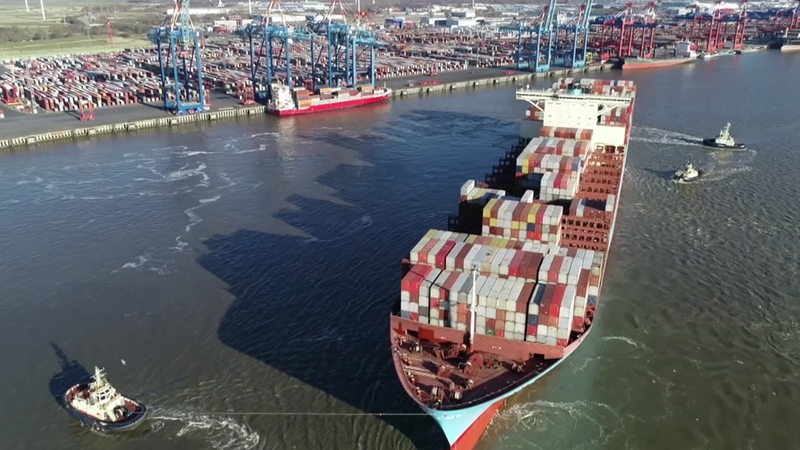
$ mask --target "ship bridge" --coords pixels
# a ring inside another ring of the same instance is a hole
[[[542,126],[559,127],[588,128],[594,130],[595,143],[615,145],[625,145],[625,120],[634,101],[635,89],[631,83],[625,81],[619,82],[589,79],[574,80],[570,78],[562,78],[549,89],[532,89],[527,87],[516,91],[516,99],[528,102],[531,106],[529,113],[531,119],[543,121]]]

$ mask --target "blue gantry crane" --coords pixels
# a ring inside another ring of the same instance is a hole
[[[323,20],[311,25],[310,30],[315,33],[325,36],[327,43],[328,86],[333,87],[343,83],[349,86],[355,86],[359,80],[359,68],[360,52],[368,47],[370,53],[369,62],[369,82],[374,88],[375,84],[375,49],[386,44],[377,39],[374,33],[361,25],[360,20],[363,16],[361,11],[357,12],[355,21],[353,25],[347,23],[348,14],[340,0],[333,0]],[[340,17],[336,18],[337,9]]]
[[[244,31],[249,43],[251,77],[255,101],[263,103],[271,98],[272,84],[279,81],[290,86],[294,85],[291,68],[291,47],[294,41],[308,41],[310,45],[311,61],[315,61],[315,36],[307,31],[286,25],[284,15],[279,0],[271,0],[264,15],[256,16],[253,21],[245,27]],[[312,63],[311,84],[311,89],[316,90],[316,66]]]
[[[189,14],[190,0],[174,0],[172,15],[165,20],[160,26],[153,29],[150,34],[150,40],[156,44],[159,60],[161,89],[165,109],[179,115],[184,114],[204,111],[209,108],[205,100],[205,91],[203,83],[200,36],[191,21]]]
[[[518,40],[515,56],[516,68],[522,70],[531,70],[537,72],[545,72],[549,70],[554,49],[553,38],[556,4],[556,0],[549,0],[549,4],[543,7],[539,16],[530,21],[520,20],[514,25],[501,27],[501,30],[516,32]]]
[[[574,14],[566,14],[556,21],[554,33],[555,37],[553,46],[554,64],[572,68],[580,68],[585,67],[587,60],[588,40],[590,13],[592,6],[592,0],[588,0],[588,4],[581,4],[577,9]]]

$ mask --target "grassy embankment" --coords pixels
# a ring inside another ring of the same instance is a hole
[[[160,23],[164,16],[162,10],[127,4],[108,5],[99,0],[62,1],[52,0],[46,3],[46,20],[43,22],[38,0],[29,0],[30,12],[26,11],[24,0],[13,0],[13,4],[9,1],[3,1],[0,7],[0,60],[20,59],[69,54],[85,54],[117,51],[125,48],[152,47],[146,36],[150,28]],[[113,39],[109,42],[106,26],[107,20],[111,20]]]

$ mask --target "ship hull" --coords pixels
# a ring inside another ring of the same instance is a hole
[[[669,59],[665,59],[661,60],[657,59],[647,60],[625,60],[622,65],[622,70],[634,70],[658,68],[680,65],[690,63],[696,60],[692,58],[673,58]]]
[[[449,410],[433,409],[422,403],[417,402],[421,409],[433,418],[443,431],[448,440],[451,450],[472,450],[491,424],[492,420],[508,399],[536,382],[566,359],[584,340],[589,333],[591,326],[582,336],[566,347],[564,357],[557,360],[545,370],[534,377],[513,387],[504,394],[481,403],[463,409]],[[398,372],[398,376],[402,376],[403,366],[395,357],[395,366]],[[408,387],[404,385],[411,398],[415,398],[412,392],[408,392]]]
[[[745,149],[747,145],[738,143],[733,145],[733,146],[716,143],[715,138],[707,138],[703,140],[703,145],[710,147],[728,149]]]
[[[289,116],[309,114],[358,107],[386,101],[389,97],[390,93],[365,97],[361,97],[356,99],[325,103],[310,106],[302,108],[287,109],[267,108],[267,113],[278,116]]]
[[[144,404],[128,400],[135,405],[135,410],[129,413],[125,420],[114,422],[103,421],[76,408],[72,405],[71,400],[74,394],[82,385],[75,385],[66,392],[64,396],[64,401],[65,407],[71,416],[77,420],[82,425],[90,428],[96,431],[112,433],[128,431],[136,427],[143,421],[147,414],[147,409]]]

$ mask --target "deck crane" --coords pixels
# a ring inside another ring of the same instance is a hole
[[[165,109],[178,115],[206,111],[210,106],[206,104],[202,68],[200,37],[189,17],[190,0],[173,0],[174,4],[171,16],[167,17],[160,26],[153,29],[150,34],[150,40],[156,44],[159,59],[161,88]],[[196,96],[192,96],[192,90],[196,90]]]

